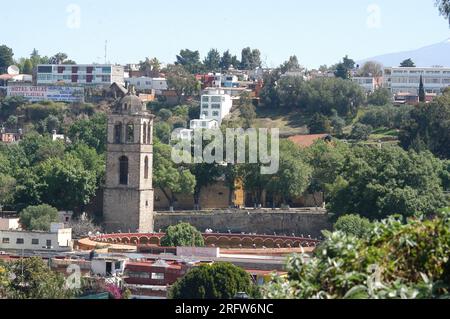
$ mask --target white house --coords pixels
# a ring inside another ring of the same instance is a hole
[[[91,271],[94,275],[103,276],[101,277],[118,276],[123,275],[127,259],[125,258],[103,257],[95,257],[91,262]]]
[[[66,229],[63,224],[52,224],[50,232],[34,232],[14,230],[0,230],[0,249],[7,250],[12,250],[55,251],[72,251],[72,229],[68,228]]]
[[[219,124],[217,120],[201,118],[202,119],[192,120],[190,122],[190,126],[191,130],[200,129],[214,129],[219,128]]]
[[[129,85],[133,85],[137,91],[149,91],[154,90],[157,95],[161,95],[163,90],[164,91],[168,89],[167,79],[163,78],[154,78],[148,77],[142,76],[144,77],[135,77],[127,78],[126,81]]]
[[[232,106],[232,100],[230,95],[224,94],[224,90],[217,89],[215,90],[210,90],[205,94],[201,96],[201,117],[207,120],[216,120],[220,126],[223,119],[230,113]]]

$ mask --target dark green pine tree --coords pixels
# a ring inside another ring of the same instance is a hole
[[[419,94],[419,102],[426,102],[426,95],[423,81],[423,77],[421,75],[420,77]]]

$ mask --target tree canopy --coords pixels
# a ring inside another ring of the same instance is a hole
[[[169,294],[169,299],[233,299],[239,293],[243,292],[252,297],[258,297],[259,294],[248,273],[244,270],[238,267],[228,263],[215,263],[211,265],[202,265],[192,269],[181,279],[176,282],[171,288]]]
[[[165,235],[161,241],[161,245],[167,247],[204,247],[204,240],[202,235],[196,228],[191,225],[187,223],[180,223],[173,226],[169,226],[167,230]]]
[[[40,205],[38,206],[30,206],[24,209],[20,214],[20,224],[26,229],[30,231],[49,231],[51,223],[58,221],[58,213],[57,209],[48,205]]]

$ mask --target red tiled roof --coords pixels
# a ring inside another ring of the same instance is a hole
[[[313,135],[298,135],[290,137],[288,139],[297,145],[301,147],[309,147],[313,145],[316,141],[320,139],[324,140],[326,138],[330,136],[329,134],[317,134]]]

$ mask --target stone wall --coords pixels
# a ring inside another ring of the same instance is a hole
[[[278,235],[290,235],[294,234],[297,236],[303,235],[315,238],[322,236],[321,230],[332,229],[332,224],[329,220],[329,216],[322,210],[316,212],[312,210],[295,210],[283,211],[261,210],[220,210],[222,211],[203,212],[155,213],[154,226],[155,231],[164,230],[170,225],[174,225],[180,222],[186,222],[191,224],[196,227],[199,231],[203,232],[207,229],[211,229],[215,232],[228,232],[229,230],[235,233],[241,233],[241,232],[273,235],[275,233]]]

